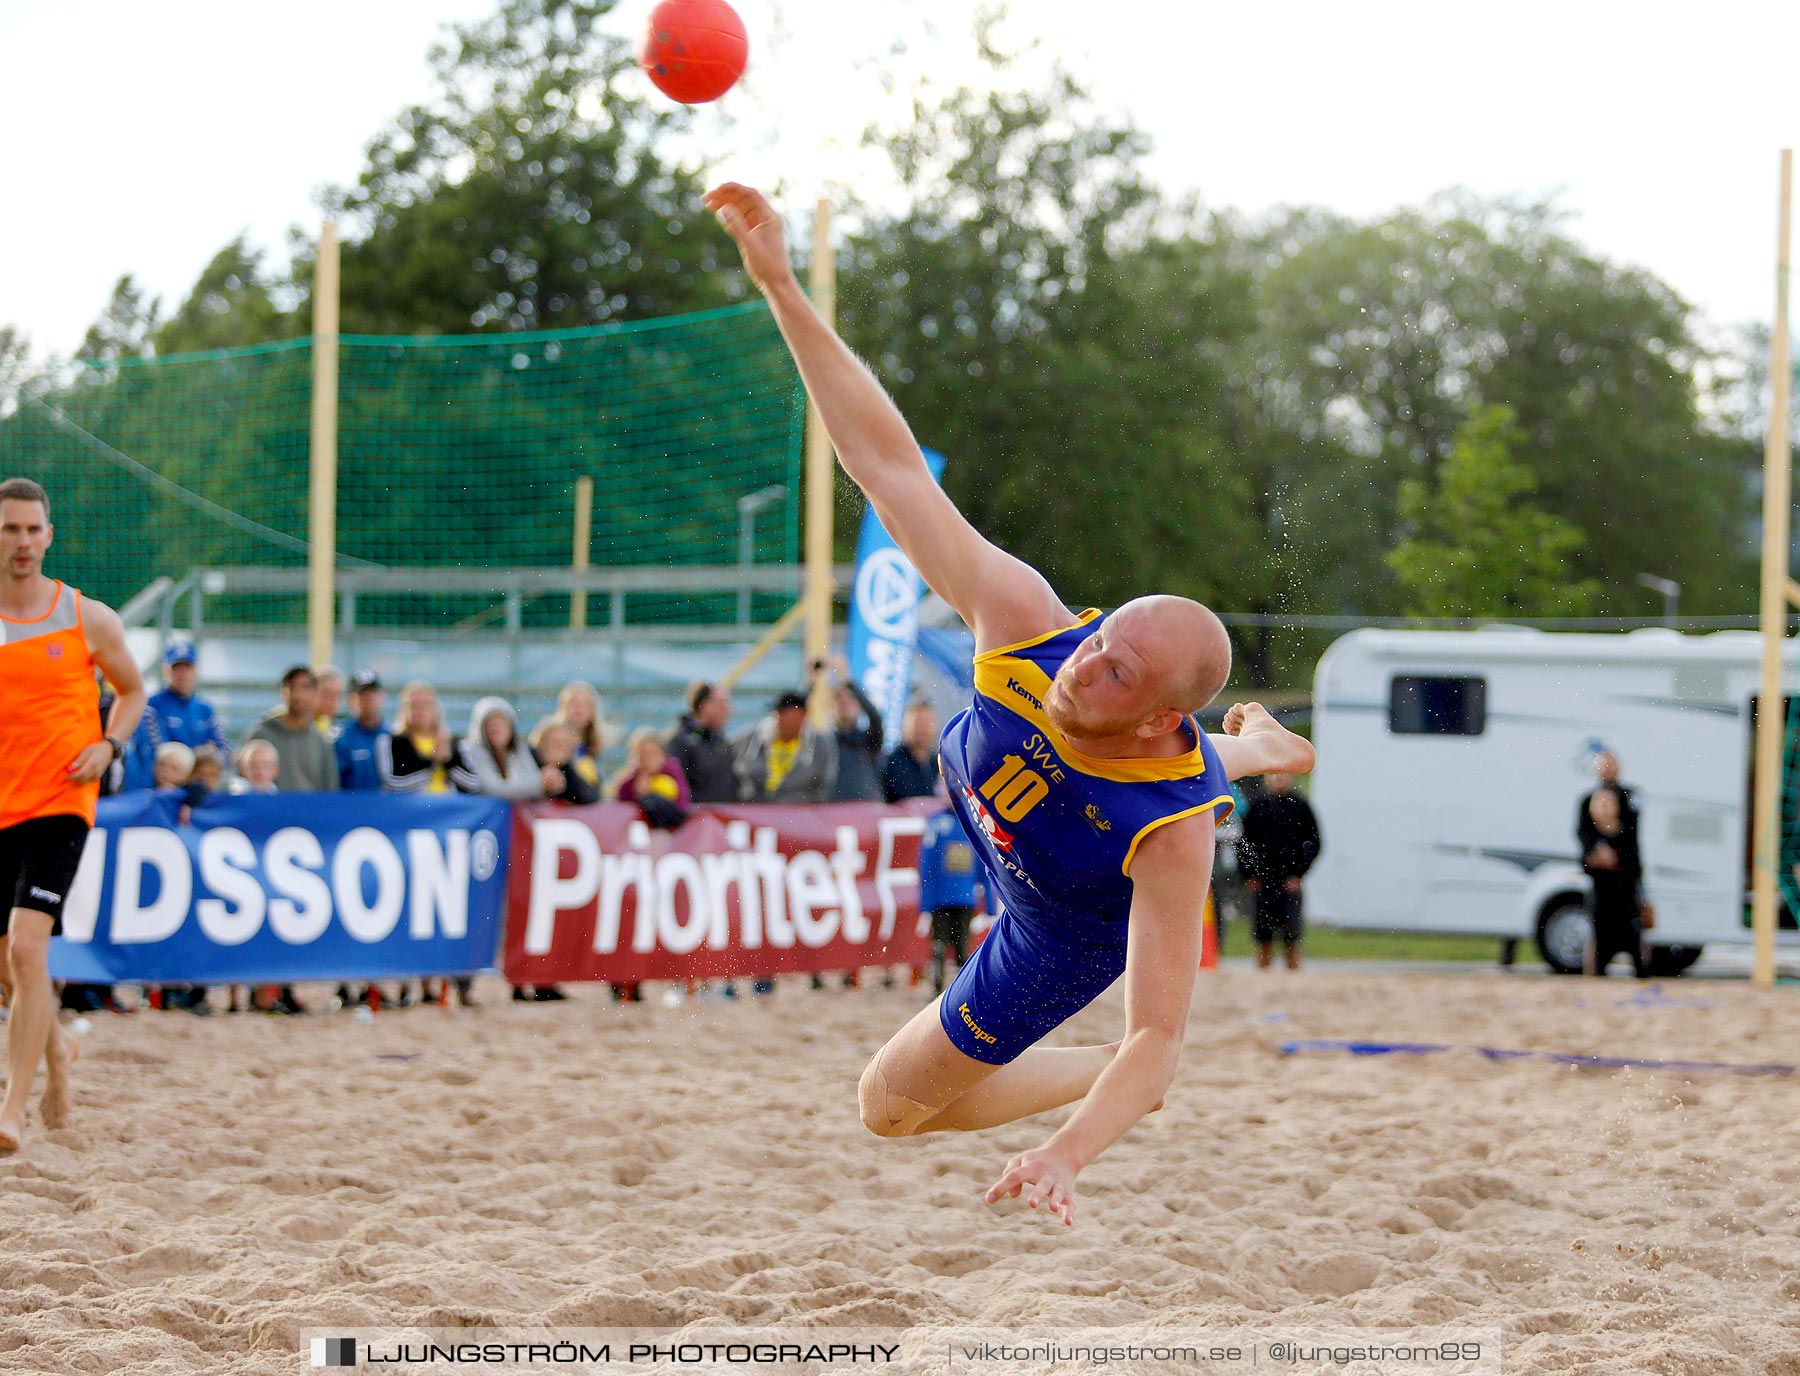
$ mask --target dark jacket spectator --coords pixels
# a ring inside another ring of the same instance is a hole
[[[1291,791],[1291,776],[1271,776],[1267,791],[1255,798],[1246,810],[1238,850],[1240,871],[1246,879],[1270,888],[1304,876],[1323,850],[1317,819],[1305,799]]]
[[[1583,847],[1581,864],[1591,883],[1593,942],[1589,973],[1603,974],[1614,955],[1626,953],[1640,979],[1648,974],[1640,927],[1640,889],[1642,866],[1635,815],[1625,811],[1625,791],[1616,784],[1603,784],[1588,794],[1577,833]]]
[[[248,735],[246,740],[264,740],[274,747],[278,758],[277,785],[282,792],[339,791],[340,779],[333,745],[316,727],[317,682],[309,669],[298,665],[282,676],[283,708],[266,716]]]
[[[939,732],[935,710],[928,704],[916,702],[908,708],[904,719],[902,744],[888,756],[883,769],[882,786],[884,800],[891,803],[907,798],[932,796],[935,792],[940,772],[937,750]]]
[[[842,661],[838,660],[831,665],[837,681],[834,691],[835,732],[838,760],[838,771],[831,797],[832,801],[879,801],[883,798],[882,773],[885,726],[881,713],[850,675]]]
[[[749,802],[822,803],[830,799],[837,768],[835,735],[807,724],[807,695],[796,691],[778,697],[770,714],[738,740],[735,750],[741,800]]]
[[[412,683],[401,691],[399,717],[393,732],[378,741],[377,762],[385,792],[480,792],[480,781],[453,734],[445,727],[435,692],[424,683]]]
[[[739,785],[734,763],[734,754],[725,734],[732,713],[729,691],[700,681],[690,686],[687,697],[688,709],[667,744],[668,753],[681,767],[695,804],[738,802]]]

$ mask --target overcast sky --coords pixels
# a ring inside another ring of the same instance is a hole
[[[1459,184],[1483,194],[1553,195],[1573,216],[1572,231],[1601,254],[1652,269],[1719,324],[1770,318],[1773,309],[1776,149],[1800,142],[1800,4],[1721,0],[1696,8],[1585,0],[1499,4],[1345,3],[1217,4],[1202,0],[1143,0],[1115,7],[1067,0],[1014,0],[1011,33],[1068,62],[1109,109],[1127,114],[1155,139],[1152,173],[1164,186],[1249,211],[1302,202],[1366,216]],[[122,273],[131,272],[173,306],[214,251],[240,232],[279,252],[290,224],[317,225],[316,188],[355,177],[366,141],[399,107],[430,93],[425,52],[443,22],[486,15],[498,0],[180,0],[0,0],[0,120],[9,135],[0,223],[0,321],[24,328],[40,353],[72,351]],[[751,76],[725,99],[738,127],[716,141],[720,175],[788,178],[797,210],[820,179],[861,175],[854,144],[864,124],[897,110],[876,79],[878,63],[948,81],[977,78],[968,38],[974,0],[740,0],[752,43]],[[622,0],[616,24],[635,34],[654,0]],[[885,57],[897,37],[908,52]]]

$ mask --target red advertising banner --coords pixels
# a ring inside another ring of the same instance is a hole
[[[503,970],[513,983],[699,978],[926,964],[930,955],[929,932],[920,919],[917,865],[924,820],[938,804],[922,799],[894,806],[876,804],[703,806],[677,831],[651,830],[634,804],[606,803],[581,808],[544,803],[515,806]]]

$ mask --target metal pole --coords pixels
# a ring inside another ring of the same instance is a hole
[[[1752,920],[1754,944],[1753,984],[1763,988],[1773,987],[1780,845],[1779,831],[1785,716],[1782,687],[1782,656],[1789,585],[1791,463],[1788,434],[1790,369],[1788,319],[1792,172],[1792,150],[1780,154],[1776,295],[1776,310],[1771,339],[1771,403],[1765,447],[1760,611],[1763,645],[1755,746],[1754,857]]]
[[[310,457],[308,580],[308,634],[310,659],[316,671],[332,662],[336,530],[337,444],[339,356],[339,251],[334,222],[323,224],[317,254],[313,292],[313,361]]]
[[[1664,623],[1673,629],[1677,623],[1679,607],[1680,584],[1673,580],[1647,573],[1641,573],[1636,577],[1639,584],[1660,594],[1664,603]]]
[[[806,471],[805,593],[803,599],[807,609],[804,640],[806,665],[828,655],[831,631],[832,595],[833,503],[835,477],[835,454],[817,408],[809,403],[807,415]],[[813,305],[828,326],[835,326],[836,273],[830,235],[831,209],[829,200],[821,197],[816,208],[809,292]],[[816,728],[826,728],[831,721],[830,688],[823,674],[814,681],[808,719]]]
[[[749,585],[749,575],[754,563],[754,517],[762,508],[786,497],[786,486],[777,484],[767,486],[738,498],[736,504],[739,515],[739,568],[744,577],[739,587],[737,606],[737,623],[740,627],[749,625],[751,617],[751,591]]]

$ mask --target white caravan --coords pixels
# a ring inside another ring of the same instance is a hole
[[[1308,912],[1330,926],[1533,938],[1549,964],[1575,971],[1589,930],[1587,882],[1579,866],[1574,831],[1580,797],[1593,785],[1593,756],[1603,748],[1616,752],[1640,813],[1646,895],[1656,908],[1654,970],[1674,974],[1694,961],[1706,943],[1749,943],[1749,826],[1754,704],[1761,637],[1741,630],[1689,637],[1661,628],[1618,634],[1550,633],[1511,626],[1463,632],[1359,630],[1338,639],[1321,658],[1315,675],[1313,732],[1319,759],[1310,794],[1321,825],[1325,848],[1307,883]],[[1783,949],[1800,949],[1792,914],[1783,910],[1778,940]],[[1790,640],[1783,680],[1791,683],[1795,658]]]

